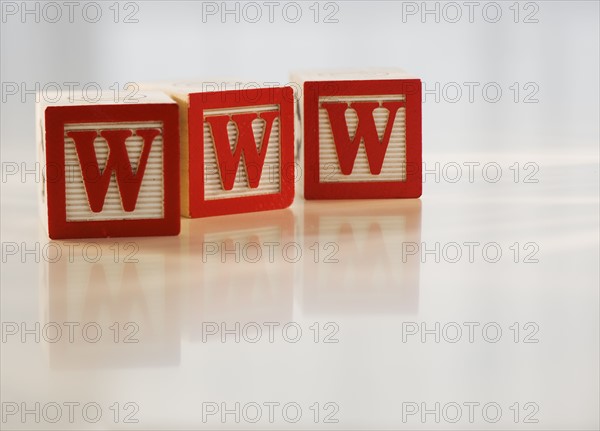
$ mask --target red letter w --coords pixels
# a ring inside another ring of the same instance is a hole
[[[93,212],[101,212],[103,207],[113,171],[117,172],[116,177],[123,210],[127,212],[134,211],[152,144],[155,138],[161,132],[156,129],[144,129],[136,131],[136,135],[143,138],[143,145],[136,172],[133,173],[125,143],[126,139],[133,135],[131,130],[123,129],[121,130],[104,130],[99,133],[107,141],[109,152],[104,169],[100,171],[94,147],[94,142],[97,136],[97,131],[71,131],[66,134],[74,140],[90,207]]]
[[[351,175],[361,140],[364,140],[365,148],[371,174],[376,175],[380,174],[391,135],[397,112],[400,107],[404,106],[404,102],[383,102],[382,107],[387,109],[389,114],[382,140],[380,142],[374,118],[373,111],[379,106],[379,102],[353,102],[349,106],[356,111],[358,118],[358,125],[353,139],[351,140],[345,115],[349,103],[343,102],[326,102],[321,105],[328,113],[341,171],[345,175]]]
[[[249,188],[257,188],[259,184],[274,120],[279,115],[278,111],[260,112],[260,118],[265,122],[259,149],[254,136],[252,123],[259,115],[255,113],[248,113],[232,115],[231,120],[236,124],[237,132],[237,142],[232,150],[227,128],[230,119],[228,115],[205,117],[211,129],[216,154],[218,161],[222,184],[224,190],[232,190],[233,188],[242,153],[244,157]]]

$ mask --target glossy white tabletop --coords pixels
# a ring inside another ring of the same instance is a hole
[[[496,183],[474,181],[426,183],[422,200],[392,200],[324,202],[297,200],[289,210],[184,221],[179,237],[81,241],[48,241],[38,222],[33,194],[27,185],[3,189],[2,352],[2,392],[5,410],[7,423],[16,428],[222,428],[362,428],[485,428],[495,426],[509,428],[517,423],[530,429],[594,424],[598,403],[598,166],[584,157],[537,157],[534,183],[515,183],[511,172]],[[469,157],[462,160],[525,165],[529,158]],[[21,420],[24,409],[34,409],[39,401],[40,425],[34,423],[35,412]],[[57,406],[64,418],[52,425]],[[73,425],[65,421],[73,401]],[[98,423],[92,424],[98,408],[102,408]],[[428,160],[450,163],[431,154]]]

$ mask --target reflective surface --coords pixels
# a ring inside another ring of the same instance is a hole
[[[499,182],[448,182],[446,177],[425,176],[425,196],[420,200],[308,202],[299,197],[288,210],[184,221],[181,236],[166,238],[49,242],[38,224],[30,186],[20,185],[3,190],[2,357],[2,393],[6,423],[15,428],[266,428],[288,427],[473,428],[522,425],[532,429],[595,424],[598,401],[598,167],[590,158],[565,156],[537,158],[536,183],[516,183],[508,172]],[[493,159],[502,167],[524,159],[496,155]],[[54,425],[56,404],[60,405],[63,418]],[[429,159],[449,163],[443,156],[431,155]],[[73,423],[68,422],[69,405],[73,405]]]

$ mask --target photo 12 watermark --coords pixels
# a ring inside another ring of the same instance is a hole
[[[494,424],[499,422],[504,418],[507,423],[534,424],[539,423],[538,414],[540,410],[539,404],[531,401],[508,403],[502,403],[494,401],[481,402],[477,401],[452,401],[444,402],[404,401],[402,405],[402,423],[439,424]]]
[[[81,22],[91,24],[102,22],[108,22],[128,24],[134,24],[139,23],[140,2],[127,1],[123,2],[116,1],[110,2],[48,1],[22,1],[18,2],[12,1],[1,1],[1,19],[3,24],[18,23],[24,24],[31,23],[44,23],[48,24],[67,23],[73,24]]]
[[[491,160],[487,161],[474,161],[459,160],[455,161],[426,161],[422,162],[422,182],[424,183],[482,183],[495,184],[501,181],[526,184],[536,184],[540,182],[540,165],[533,161],[519,161],[499,162]]]
[[[79,424],[83,426],[90,424],[96,424],[103,420],[109,423],[120,424],[136,424],[140,422],[139,417],[140,407],[138,403],[129,401],[107,403],[92,401],[65,401],[29,402],[9,400],[1,402],[2,418],[2,424],[28,424],[32,426],[42,424]]]
[[[315,242],[306,247],[295,241],[284,242],[274,241],[207,241],[202,243],[202,263],[209,263],[234,263],[269,263],[282,262],[294,264],[304,261],[310,261],[316,263],[335,264],[340,262],[340,245],[336,242]]]
[[[502,261],[518,264],[537,264],[541,261],[538,255],[540,248],[539,243],[532,241],[506,243],[491,241],[486,242],[476,241],[453,241],[443,242],[438,241],[434,242],[403,242],[401,246],[402,264],[417,260],[423,263],[448,263],[452,264],[461,263],[484,263],[495,264]]]
[[[1,337],[2,343],[18,343],[22,344],[31,343],[49,343],[53,344],[60,343],[86,343],[95,344],[103,340],[107,340],[117,344],[135,344],[139,343],[140,326],[135,322],[114,322],[110,324],[99,323],[94,321],[80,322],[75,321],[51,322],[27,322],[3,321],[1,325]]]
[[[202,1],[202,23],[237,23],[255,24],[262,23],[282,23],[295,24],[301,22],[311,22],[317,24],[336,24],[340,22],[340,6],[343,2],[333,1],[320,2],[316,1],[311,2],[279,1],[230,1],[226,2]]]
[[[424,161],[418,165],[407,164],[406,170],[410,173],[415,173],[421,170],[423,184],[428,183],[479,183],[494,184],[504,182],[511,182],[517,184],[538,184],[540,180],[541,168],[540,164],[534,161],[517,161],[499,162],[491,160],[472,161],[466,160],[454,160],[452,161]],[[79,166],[71,165],[65,166],[49,163],[17,161],[7,161],[2,161],[0,179],[2,183],[39,183],[45,181],[50,183],[63,180],[68,183],[75,183],[80,181],[81,172],[85,170],[87,181],[92,183],[102,181],[102,176],[97,172],[95,163],[84,163]],[[302,180],[304,171],[302,167],[298,162],[280,167],[270,165],[262,167],[258,164],[246,161],[245,167],[247,171],[261,170],[262,181],[268,184],[278,183],[282,178],[297,183]],[[216,163],[212,162],[204,162],[204,181],[221,172],[230,173],[238,173],[232,169],[222,168]],[[325,180],[330,179],[339,172],[339,163],[326,162],[320,164],[321,168],[317,173]],[[248,180],[244,177],[235,175],[234,184],[245,185]]]
[[[504,20],[518,24],[538,24],[540,20],[540,3],[531,1],[523,2],[490,2],[468,1],[461,2],[449,1],[425,1],[417,2],[404,0],[401,4],[401,19],[402,23],[420,22],[424,24],[429,23],[444,23],[448,24],[467,23],[481,23],[496,24]]]
[[[204,401],[201,408],[202,416],[202,423],[227,424],[271,424],[275,423],[288,424],[298,423],[304,418],[315,424],[339,424],[340,404],[330,401],[302,403],[294,401],[256,401],[240,402]]]
[[[340,330],[339,324],[335,322],[313,322],[309,325],[292,321],[288,322],[226,322],[204,321],[202,325],[202,343],[213,342],[228,343],[228,342],[253,344],[260,343],[280,343],[295,344],[303,340],[309,341],[313,343],[336,344],[340,342],[339,336]]]
[[[104,84],[93,81],[82,82],[76,81],[70,81],[58,82],[54,81],[46,82],[32,82],[2,81],[2,104],[10,101],[22,103],[34,102],[38,103],[43,102],[50,104],[59,102],[74,103],[85,103],[89,104],[113,102],[118,103],[134,104],[139,103],[147,97],[140,93],[140,84],[131,81],[123,83],[115,82]]]
[[[140,263],[136,256],[139,251],[139,244],[133,241],[104,243],[100,243],[91,241],[85,242],[62,241],[34,242],[22,242],[6,241],[1,243],[1,257],[2,263],[25,263],[29,262],[54,264],[59,262],[78,263]]]
[[[433,103],[445,103],[454,104],[462,102],[466,102],[471,104],[478,103],[482,103],[495,104],[503,100],[507,100],[513,103],[535,104],[540,103],[539,95],[540,91],[540,86],[536,81],[531,81],[504,83],[493,81],[471,81],[457,82],[453,81],[447,82],[432,82],[422,81],[422,101],[424,104]]]
[[[452,321],[446,322],[404,321],[402,325],[402,343],[434,343],[438,344],[443,343],[454,344],[459,343],[467,343],[472,344],[477,343],[496,344],[505,338],[516,344],[536,344],[540,342],[539,336],[540,326],[537,322],[532,321],[524,322],[514,322],[508,325],[493,321],[466,321],[460,322]]]

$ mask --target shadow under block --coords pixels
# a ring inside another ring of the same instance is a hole
[[[92,103],[61,98],[52,103],[40,102],[36,107],[39,156],[41,164],[45,166],[41,194],[44,202],[42,219],[47,222],[48,235],[53,239],[140,236],[178,235],[180,228],[178,106],[166,94],[149,92],[129,101],[107,99]]]
[[[299,153],[303,158],[304,198],[311,199],[419,198],[422,190],[421,169],[422,152],[421,133],[421,81],[408,75],[400,69],[376,69],[354,72],[300,72],[292,75],[291,81],[296,83],[302,90],[298,113],[302,126],[301,149]]]
[[[181,214],[193,218],[287,208],[292,203],[294,195],[294,105],[293,92],[290,87],[277,87],[242,89],[241,85],[232,84],[218,91],[210,91],[201,83],[154,84],[150,87],[166,92],[179,104],[181,114],[180,123],[181,145]]]

